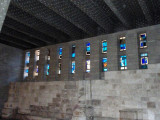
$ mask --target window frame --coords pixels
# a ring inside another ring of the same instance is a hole
[[[90,73],[91,67],[91,61],[90,60],[86,60],[86,73]]]
[[[104,42],[106,42],[106,45],[107,44],[107,40],[103,40],[102,43],[102,53],[107,53],[108,47],[103,45]],[[106,51],[103,51],[103,47],[104,49],[106,47]]]
[[[127,56],[126,55],[122,55],[121,57],[120,55],[120,70],[127,70]],[[124,56],[125,58],[125,60],[123,60],[123,58]],[[122,63],[124,64],[122,67]],[[123,61],[125,62],[121,62]]]
[[[71,73],[74,74],[75,74],[75,61],[72,61],[71,65],[72,63],[71,69]]]
[[[61,47],[59,47],[59,53],[58,51],[59,57],[59,59],[62,59],[62,54],[63,48]]]
[[[120,41],[119,41],[120,50],[121,52],[126,51],[126,37],[125,36],[119,38]],[[121,45],[124,45],[123,47],[125,46],[125,48],[121,49]],[[123,41],[121,42],[121,41]],[[124,42],[124,43],[123,42]],[[122,44],[123,43],[123,44]]]
[[[147,34],[146,33],[143,33],[139,34],[139,44],[141,49],[143,49],[147,48]],[[143,35],[145,35],[145,40],[142,39],[141,35],[145,34]],[[144,42],[146,45],[144,47]],[[143,43],[143,46],[140,45]]]
[[[72,45],[72,52],[71,57],[74,58],[75,58],[76,54],[75,52],[76,46],[74,45]]]
[[[148,61],[149,63],[148,58],[148,53],[142,53],[140,55],[140,61],[141,69],[147,69],[148,67],[147,68],[148,65]],[[142,61],[143,61],[144,58],[146,60],[147,58],[147,63],[143,63]],[[143,56],[141,55],[143,54]],[[145,56],[145,54],[146,54],[146,55]]]
[[[90,50],[91,46],[90,48],[90,43],[88,41],[86,44],[86,55],[90,56],[88,55],[90,55],[90,51],[92,50]],[[89,47],[89,52],[88,50]],[[89,45],[88,46],[88,44],[89,44]]]
[[[108,70],[107,66],[109,65],[107,63],[108,59],[107,58],[103,58],[102,59],[102,72],[107,72]],[[104,60],[104,59],[107,61],[105,63]],[[106,63],[106,68],[104,64]],[[106,70],[105,71],[105,69],[106,69]]]

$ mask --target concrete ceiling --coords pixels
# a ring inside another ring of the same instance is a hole
[[[23,49],[27,49],[39,47],[54,44],[91,37],[103,34],[113,33],[114,32],[131,29],[153,25],[160,23],[160,0],[11,0],[11,1],[3,27],[0,35],[0,39],[1,43],[8,44],[8,45]]]

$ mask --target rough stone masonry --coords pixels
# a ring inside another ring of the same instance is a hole
[[[160,64],[150,64],[146,70],[140,70],[118,71],[112,71],[105,73],[105,80],[91,80],[69,81],[62,81],[40,82],[27,82],[21,83],[19,82],[11,84],[9,94],[8,100],[5,104],[3,111],[3,117],[7,118],[10,117],[14,117],[26,120],[160,120],[160,71]]]

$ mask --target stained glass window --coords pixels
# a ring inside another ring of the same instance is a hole
[[[107,67],[107,58],[103,58],[102,61],[102,71],[105,72],[108,70]]]
[[[40,50],[36,50],[35,52],[36,60],[37,62],[39,60],[40,52]]]
[[[140,48],[146,48],[147,46],[147,40],[146,33],[143,33],[139,35],[140,44]]]
[[[58,66],[58,74],[61,74],[61,63],[59,63]]]
[[[72,47],[72,58],[75,58],[75,50],[76,46],[74,44]]]
[[[86,55],[90,55],[90,43],[87,43],[86,46]]]
[[[72,61],[72,68],[71,73],[73,73],[74,75],[75,71],[75,61]]]
[[[120,69],[122,70],[127,69],[127,57],[125,56],[121,56],[120,59]]]
[[[50,50],[48,49],[47,61],[46,70],[46,75],[49,75],[50,63]]]
[[[86,63],[86,72],[89,73],[90,71],[90,60],[87,60]]]
[[[35,53],[35,65],[36,63],[35,67],[34,76],[38,76],[38,65],[37,61],[39,61],[40,54],[40,50],[36,50]]]
[[[148,54],[146,53],[142,53],[141,56],[141,69],[147,69],[148,67],[147,68],[148,62]]]
[[[24,74],[24,78],[28,77],[29,67],[30,56],[30,52],[26,52],[25,59],[25,63]]]
[[[62,59],[62,48],[59,48],[59,59]]]
[[[102,42],[102,53],[107,53],[107,42],[108,41],[104,40]]]
[[[125,37],[120,37],[120,51],[125,51],[126,49],[126,44]]]
[[[48,77],[49,73],[49,63],[47,66],[47,72],[46,74]]]

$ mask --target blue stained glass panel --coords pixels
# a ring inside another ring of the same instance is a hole
[[[28,52],[28,57],[30,57],[30,52]]]
[[[90,43],[87,43],[86,46],[90,46]]]
[[[62,55],[62,48],[59,48],[59,55]]]
[[[126,44],[120,44],[120,49],[126,49]]]
[[[142,55],[141,53],[141,57],[147,57],[149,55],[147,53],[143,53]]]
[[[72,58],[76,57],[75,56],[75,53],[72,53]]]
[[[49,69],[49,65],[50,67],[49,63],[47,69]]]
[[[106,47],[107,45],[107,41],[105,41],[102,43],[103,47]]]
[[[146,40],[146,34],[141,34],[141,36],[142,40]]]
[[[121,56],[121,65],[120,63],[121,67],[126,67],[127,65],[127,61],[126,56]]]
[[[87,47],[87,52],[90,52],[90,47]]]
[[[38,72],[38,67],[36,70],[37,74]]]
[[[26,73],[30,72],[28,71],[30,70],[26,69]]]
[[[72,71],[70,72],[75,73],[75,62],[72,62]]]
[[[147,64],[148,62],[147,58],[142,58],[142,64]]]
[[[107,58],[103,58],[102,61],[103,63],[107,62]]]

